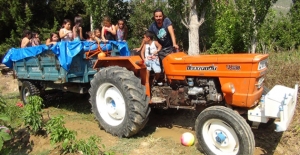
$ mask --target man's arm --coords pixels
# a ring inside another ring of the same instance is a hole
[[[173,27],[174,26],[170,25],[168,26],[168,30],[170,34],[172,40],[173,46],[173,48],[174,46],[177,50],[179,47],[176,42],[176,39]]]

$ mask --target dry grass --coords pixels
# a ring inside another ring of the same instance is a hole
[[[294,88],[295,84],[300,82],[300,51],[292,51],[290,52],[270,53],[269,57],[268,66],[268,72],[266,78],[266,86],[270,88],[278,84]],[[296,110],[294,116],[293,121],[288,130],[283,133],[276,133],[269,129],[260,131],[259,133],[256,133],[256,137],[260,136],[261,141],[257,142],[262,146],[264,146],[268,150],[266,154],[278,154],[292,155],[299,154],[300,150],[299,146],[300,138],[300,105],[299,107],[300,101],[300,96],[298,92],[298,100]]]
[[[267,87],[272,88],[273,86],[278,84],[283,85],[290,87],[294,87],[295,83],[300,81],[300,51],[293,51],[289,52],[269,53],[268,68],[268,72],[266,76],[266,83],[265,83]]]

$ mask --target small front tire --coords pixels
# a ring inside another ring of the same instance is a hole
[[[221,106],[213,106],[206,109],[199,114],[197,118],[195,127],[197,139],[201,150],[206,154],[211,155],[250,155],[254,153],[255,144],[253,132],[251,130],[250,126],[246,123],[245,119],[231,109]]]

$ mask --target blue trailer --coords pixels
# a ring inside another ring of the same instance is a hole
[[[90,86],[90,82],[97,70],[92,67],[97,60],[97,55],[92,56],[88,56],[87,53],[98,52],[107,52],[109,51],[112,56],[129,56],[130,54],[126,42],[119,42],[111,41],[107,43],[102,43],[99,45],[94,42],[81,41],[83,42],[60,42],[51,46],[42,45],[33,47],[21,48],[14,48],[10,49],[4,58],[3,63],[7,66],[13,68],[15,76],[18,80],[21,99],[26,103],[27,96],[32,95],[40,95],[47,88],[59,89],[65,91],[73,92],[82,94],[87,93]]]

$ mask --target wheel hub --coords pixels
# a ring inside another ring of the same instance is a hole
[[[109,83],[104,83],[99,88],[98,87],[96,101],[97,99],[97,109],[102,119],[108,124],[112,126],[116,126],[122,123],[125,117],[126,112],[126,108],[124,99],[118,88],[113,85]]]
[[[28,88],[24,88],[23,93],[24,98],[23,96],[24,101],[28,102],[27,101],[27,99],[30,95],[30,92]]]
[[[216,154],[233,154],[237,153],[239,146],[239,144],[238,139],[233,129],[226,123],[221,120],[217,119],[212,119],[205,122],[204,126],[203,135],[206,142],[209,148]]]
[[[224,132],[216,132],[217,137],[216,135],[216,141],[220,144],[222,144],[225,140],[227,137],[222,133]],[[225,143],[226,145],[226,142]]]
[[[112,118],[117,119],[119,120],[123,118],[123,117],[119,115],[118,109],[116,108],[116,104],[114,100],[110,98],[107,99],[108,101],[106,104],[108,112],[108,113]]]

